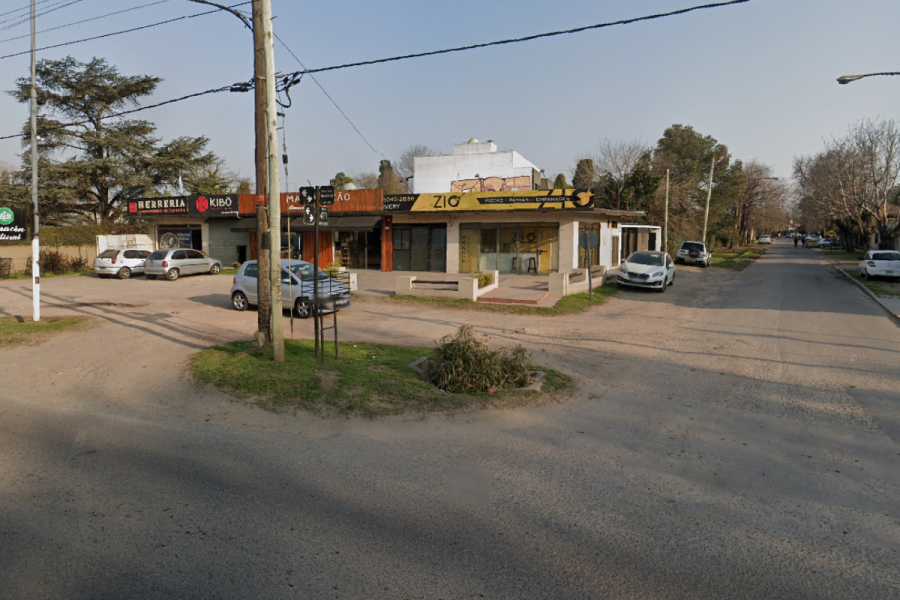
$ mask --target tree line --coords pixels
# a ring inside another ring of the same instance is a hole
[[[794,175],[799,191],[798,217],[809,231],[818,231],[832,228],[840,231],[842,241],[849,252],[859,247],[894,249],[900,233],[900,140],[900,127],[894,120],[864,120],[850,126],[846,134],[826,141],[824,149],[816,154],[796,158],[794,162]]]

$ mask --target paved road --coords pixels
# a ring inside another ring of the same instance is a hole
[[[766,598],[900,598],[900,369],[900,330],[862,292],[836,277],[812,252],[777,242],[761,261],[739,274],[682,268],[668,293],[623,292],[605,307],[575,317],[530,319],[367,301],[357,303],[341,327],[348,337],[426,344],[467,321],[499,342],[522,341],[545,363],[574,374],[579,389],[560,403],[504,410],[368,421],[273,415],[231,401],[213,390],[194,390],[180,373],[188,356],[207,343],[249,335],[256,315],[224,312],[228,279],[190,278],[174,283],[46,279],[48,314],[78,312],[101,316],[104,322],[90,331],[59,337],[40,347],[0,351],[4,372],[0,395],[0,598]],[[0,309],[28,310],[25,284],[2,284]],[[119,306],[103,307],[91,302],[101,293]],[[160,292],[183,300],[141,301]]]

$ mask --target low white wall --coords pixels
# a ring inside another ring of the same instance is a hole
[[[602,266],[600,267],[595,267],[592,273],[592,281],[588,281],[586,268],[578,268],[570,272],[562,273],[550,273],[550,294],[564,297],[570,295],[586,292],[590,289],[589,282],[595,288],[602,286],[605,280],[606,267]],[[577,278],[577,282],[572,280]]]
[[[395,278],[395,294],[399,296],[407,296],[433,298],[464,299],[472,301],[476,301],[478,297],[497,288],[499,284],[499,271],[487,271],[493,278],[493,283],[482,288],[478,288],[478,281],[476,277],[462,277],[457,279],[457,290],[441,289],[434,289],[426,287],[420,287],[416,285],[417,276],[400,275]]]

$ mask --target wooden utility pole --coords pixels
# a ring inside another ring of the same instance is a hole
[[[266,101],[264,35],[263,20],[263,0],[253,0],[252,7],[254,54],[255,149],[256,194],[264,196],[268,194],[268,141],[266,121]],[[270,319],[271,314],[270,279],[270,253],[266,242],[268,233],[268,215],[266,209],[257,210],[257,253],[258,275],[257,279],[258,305],[258,329],[254,337],[255,346],[262,347],[271,344]]]
[[[705,208],[703,229],[702,242],[707,244],[707,232],[709,208],[712,190],[714,169],[716,157],[714,153],[711,162],[711,168],[709,177],[707,198]]]
[[[664,220],[663,243],[663,248],[664,252],[668,252],[668,214],[669,196],[670,174],[670,170],[666,169],[666,184],[665,197]]]
[[[278,157],[279,148],[277,126],[276,85],[274,57],[274,34],[272,28],[271,0],[262,0],[262,26],[265,61],[266,118],[268,142],[268,152],[269,242],[271,291],[270,295],[271,309],[271,339],[275,362],[285,362],[284,351],[282,307],[281,276],[281,254],[280,250],[281,236],[280,173]]]

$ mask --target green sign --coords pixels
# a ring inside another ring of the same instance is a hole
[[[12,223],[15,217],[13,212],[11,209],[4,207],[0,207],[0,225],[8,225]]]

